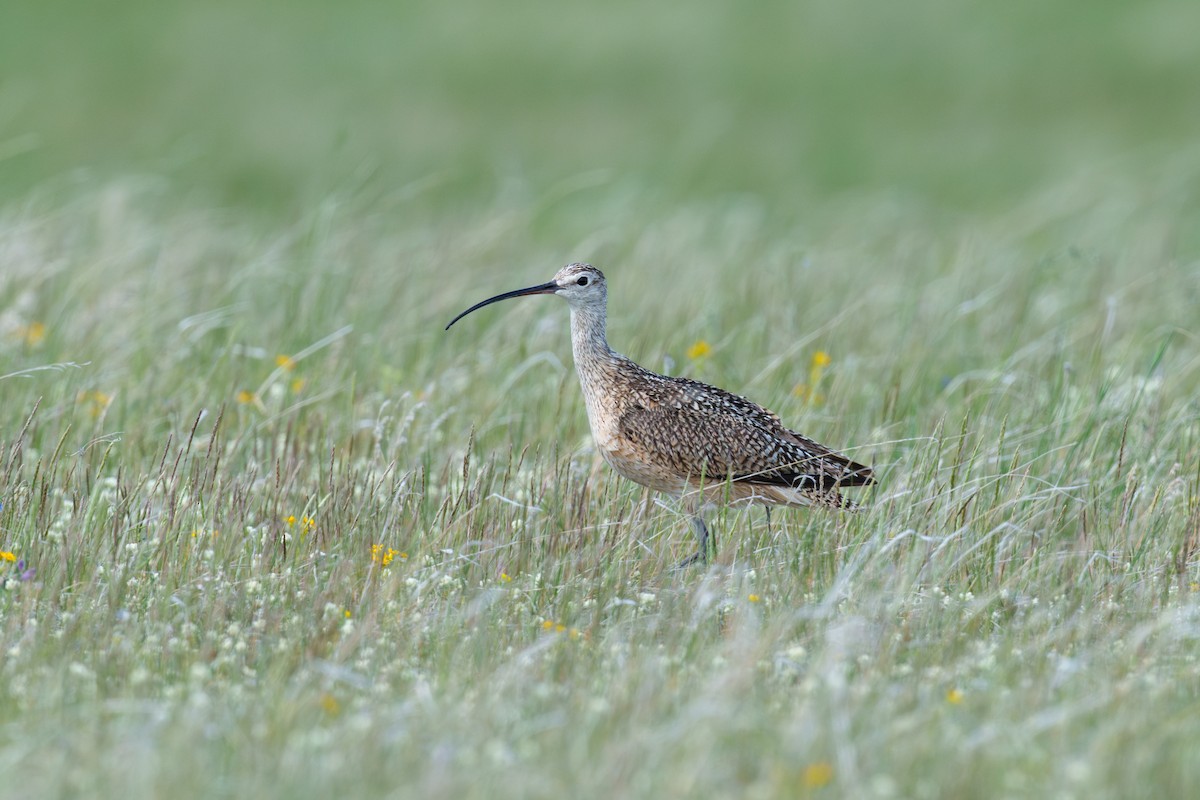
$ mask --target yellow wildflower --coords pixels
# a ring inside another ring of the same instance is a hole
[[[953,705],[958,705],[962,703],[964,698],[964,694],[959,688],[951,688],[946,694],[946,701]]]
[[[77,402],[83,405],[85,405],[93,419],[100,417],[110,404],[112,400],[111,396],[103,392],[93,390],[91,391],[84,391],[77,394]]]
[[[0,560],[12,562],[16,562],[17,558],[15,554],[11,552],[0,551]]]
[[[513,579],[506,573],[502,572],[500,576],[500,581],[504,583],[510,583]]]
[[[832,363],[831,357],[824,351],[818,350],[812,356],[809,367],[808,382],[797,384],[793,391],[794,395],[815,406],[823,403],[824,397],[817,390],[823,375],[824,368]]]
[[[291,390],[293,394],[298,394],[302,392],[306,384],[306,380],[303,378],[294,378],[291,383]]]
[[[401,552],[389,547],[385,549],[383,544],[371,544],[371,561],[379,563],[385,567],[390,565],[395,557],[399,556],[403,560],[407,560],[407,554]]]
[[[542,625],[543,629],[548,630],[552,630],[556,624],[552,620],[546,619]]]
[[[352,617],[352,613],[350,609],[345,609],[344,612],[344,617],[348,619]]]
[[[33,347],[41,344],[45,338],[46,334],[46,327],[44,323],[36,321],[26,325],[21,325],[16,328],[16,335],[28,346]]]
[[[696,360],[704,357],[710,354],[712,349],[710,345],[704,340],[698,340],[688,348],[686,352],[687,359]]]
[[[302,516],[298,518],[294,515],[290,515],[284,518],[284,521],[289,528],[294,527],[299,523],[302,535],[312,532],[315,527],[315,519],[308,516]]]
[[[289,356],[284,354],[280,354],[275,357],[275,362],[278,367],[286,371],[290,371],[294,369],[296,364],[295,360]]]
[[[336,716],[340,711],[340,705],[336,698],[329,692],[323,692],[320,698],[320,703],[323,710],[330,716]]]
[[[758,603],[761,599],[758,594],[751,593],[748,597],[749,602],[754,603]]]
[[[241,390],[237,393],[236,398],[237,402],[241,404],[249,404],[255,402],[256,398],[255,394],[247,390]]]
[[[829,762],[821,761],[808,765],[803,772],[803,783],[806,788],[814,789],[823,787],[827,785],[832,781],[834,774],[833,766]]]

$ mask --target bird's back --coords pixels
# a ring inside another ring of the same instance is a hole
[[[785,427],[777,415],[748,399],[698,381],[658,375],[615,353],[611,361],[580,372],[592,430],[598,447],[613,468],[629,479],[659,490],[678,494],[705,486],[718,490],[726,480],[731,480],[728,490],[730,500],[755,500],[773,504],[851,506],[840,494],[840,488],[865,485],[873,481],[871,469]]]

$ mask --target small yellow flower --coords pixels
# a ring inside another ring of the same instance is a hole
[[[513,579],[506,573],[502,572],[500,576],[500,581],[504,583],[510,583]]]
[[[312,532],[315,527],[315,519],[308,516],[302,516],[298,518],[294,515],[289,515],[283,520],[289,528],[296,527],[298,522],[302,535]]]
[[[77,396],[77,402],[85,406],[93,419],[99,418],[111,403],[112,397],[108,394],[100,391],[92,390],[80,392]]]
[[[389,566],[398,555],[402,560],[407,560],[407,555],[389,547],[385,549],[382,544],[371,544],[371,560],[384,566]]]
[[[581,632],[577,628],[571,627],[568,632],[569,637],[573,640],[578,640],[581,636]]]
[[[12,562],[16,562],[18,560],[15,554],[11,552],[0,551],[0,560]]]
[[[1189,587],[1191,592],[1196,592],[1200,591],[1200,582],[1191,582]]]
[[[793,394],[808,403],[815,406],[824,403],[824,397],[817,390],[822,378],[824,368],[832,363],[831,357],[824,351],[819,350],[814,353],[810,361],[808,382],[797,384],[793,390]]]
[[[323,710],[330,716],[336,716],[340,711],[340,705],[336,698],[329,692],[323,692],[320,698],[320,703]]]
[[[249,404],[255,402],[256,398],[255,394],[247,390],[241,390],[237,393],[236,398],[237,402],[241,404]]]
[[[806,788],[814,789],[823,787],[827,785],[833,780],[834,774],[833,766],[829,762],[821,761],[808,765],[803,772],[803,783]]]
[[[548,619],[543,622],[542,626],[544,630],[551,630],[555,627],[555,623],[551,620]]]
[[[345,609],[344,612],[344,616],[346,619],[350,619],[352,617],[352,613],[350,609]]]
[[[758,603],[761,599],[759,595],[751,593],[748,597],[749,602],[754,603]]]
[[[704,357],[710,354],[712,349],[710,345],[704,340],[698,340],[688,348],[686,352],[687,359],[696,360]]]
[[[555,627],[555,632],[560,633],[566,631],[566,626],[562,624],[556,624]]]
[[[41,344],[44,340],[46,335],[46,325],[38,320],[27,325],[21,325],[17,327],[15,333],[27,346],[34,347]]]
[[[295,359],[285,354],[280,354],[275,357],[275,362],[278,367],[286,371],[290,371],[294,369],[296,365]]]
[[[946,694],[946,701],[953,705],[960,705],[963,701],[964,697],[964,693],[957,688],[951,688]]]
[[[294,378],[291,383],[291,390],[293,394],[298,394],[302,392],[306,384],[306,380],[303,378]]]

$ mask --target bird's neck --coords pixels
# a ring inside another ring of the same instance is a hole
[[[571,322],[573,353],[577,366],[581,369],[594,364],[611,360],[615,355],[607,343],[605,330],[606,324],[606,316],[603,309],[584,308],[571,309]]]

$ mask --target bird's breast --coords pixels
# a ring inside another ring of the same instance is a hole
[[[618,386],[613,386],[604,374],[585,368],[577,363],[590,428],[597,447],[602,449],[615,446],[619,435],[619,424],[622,411],[622,397]]]

